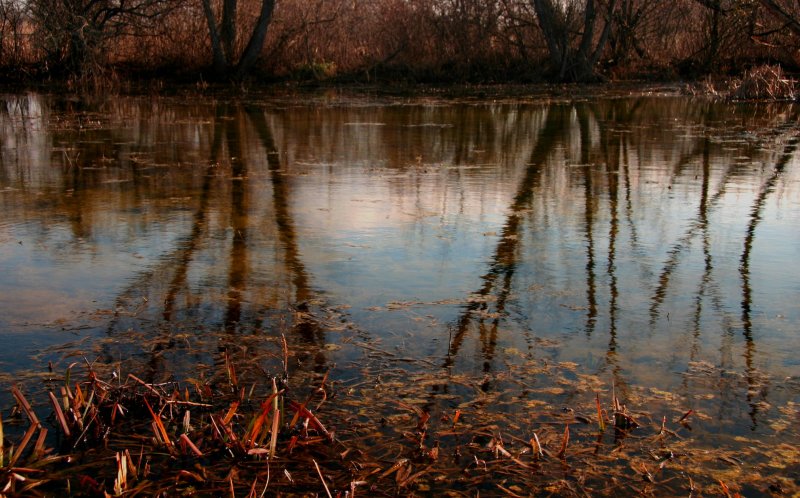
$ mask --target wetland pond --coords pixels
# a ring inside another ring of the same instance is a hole
[[[626,494],[764,496],[799,493],[800,471],[800,107],[792,104],[732,104],[672,95],[549,101],[403,99],[326,94],[281,98],[216,98],[122,97],[91,101],[27,93],[0,98],[0,401],[8,439],[14,437],[12,385],[23,387],[32,400],[72,363],[90,363],[124,378],[130,371],[148,383],[214,377],[222,364],[235,363],[241,376],[268,378],[282,371],[282,336],[286,342],[289,385],[326,385],[325,403],[314,399],[315,412],[346,448],[335,462],[321,461],[329,487],[368,494],[541,495]],[[272,469],[272,491],[325,494],[316,472],[302,485]],[[615,395],[638,423],[635,429],[604,427]],[[238,471],[260,476],[252,461]]]

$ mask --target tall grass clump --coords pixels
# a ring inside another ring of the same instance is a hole
[[[777,65],[763,65],[751,69],[745,73],[741,79],[735,82],[729,96],[730,100],[759,100],[780,101],[796,99],[796,82],[786,75],[781,66]]]

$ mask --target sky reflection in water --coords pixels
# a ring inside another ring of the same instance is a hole
[[[434,372],[484,375],[487,390],[506,365],[532,357],[579,364],[577,371],[598,376],[624,390],[631,384],[682,393],[732,432],[759,430],[773,408],[798,399],[800,296],[800,187],[796,107],[717,104],[685,98],[626,98],[559,104],[342,100],[242,102],[127,98],[91,103],[28,95],[4,97],[0,115],[0,269],[0,366],[6,376],[38,362],[63,359],[52,347],[74,340],[108,362],[133,358],[157,372],[174,371],[210,359],[222,342],[286,331],[292,347],[309,348],[315,369],[335,368],[339,378],[357,377],[362,350],[346,346],[354,339],[420,361]],[[684,372],[707,367],[725,374],[713,383],[695,382]],[[328,320],[300,324],[303,313],[327,313]]]

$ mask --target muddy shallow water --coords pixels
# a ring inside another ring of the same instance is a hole
[[[799,107],[791,105],[729,104],[676,96],[609,98],[553,103],[372,99],[329,96],[246,100],[127,98],[90,102],[31,94],[3,96],[0,117],[0,367],[4,382],[52,361],[58,370],[81,356],[163,378],[212,364],[222,347],[267,359],[282,332],[296,355],[296,371],[325,373],[354,390],[370,382],[375,408],[382,391],[393,391],[408,404],[454,410],[478,395],[495,396],[487,409],[526,418],[529,410],[561,408],[581,396],[612,391],[639,404],[658,399],[648,415],[658,422],[693,409],[692,437],[705,445],[746,445],[749,439],[796,444],[800,394],[800,229]],[[771,468],[797,477],[797,468],[778,463]]]

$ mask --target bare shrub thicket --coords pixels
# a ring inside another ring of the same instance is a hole
[[[274,24],[263,58],[264,67],[274,74],[297,77],[301,79],[323,79],[337,75],[340,71],[351,72],[362,66],[368,58],[367,49],[369,42],[364,35],[370,33],[374,6],[381,2],[332,0],[283,0],[276,9]]]
[[[401,0],[317,0],[313,1],[285,0],[277,7],[273,30],[265,50],[264,64],[277,74],[291,74],[306,78],[316,78],[344,74],[370,78],[376,75],[402,75],[416,79],[451,79],[502,73],[512,68],[516,71],[524,70],[524,53],[532,44],[531,16],[524,1],[485,2],[476,0],[420,0],[413,2]]]
[[[524,64],[534,43],[529,38],[534,31],[528,2],[505,1],[501,2],[482,2],[478,0],[450,0],[444,1],[428,0],[419,2],[419,22],[427,35],[422,42],[410,48],[407,63],[413,66],[414,61],[424,62],[422,69],[437,78],[444,77],[463,78],[473,74],[479,77],[497,75],[503,78],[513,77],[528,71]]]
[[[208,37],[208,28],[199,2],[185,2],[161,16],[158,26],[149,33],[139,32],[120,37],[114,45],[112,51],[112,56],[116,63],[135,68],[142,68],[151,72],[162,70],[179,73],[197,73],[199,69],[210,63],[210,47]]]
[[[0,67],[20,67],[25,62],[26,54],[26,48],[28,41],[26,30],[29,26],[27,19],[24,5],[17,1],[11,0],[0,0]]]
[[[613,69],[614,74],[622,76],[644,72],[664,70],[679,60],[682,55],[687,53],[686,47],[692,35],[685,33],[685,28],[688,17],[684,0],[620,0],[618,8],[614,12],[607,52],[603,61],[604,65]]]
[[[760,0],[757,4],[758,12],[752,25],[753,29],[750,33],[751,39],[754,43],[763,49],[768,50],[771,58],[787,66],[797,67],[800,63],[800,50],[798,50],[800,38],[800,3],[796,0]]]
[[[791,55],[798,40],[788,29],[785,22],[779,22],[763,7],[762,2],[738,0],[680,0],[681,22],[673,31],[682,39],[682,44],[675,53],[676,57],[672,64],[691,74],[738,73],[748,66],[769,61],[779,61],[791,65],[796,65]]]
[[[758,12],[757,7],[750,2],[743,2],[735,0],[706,0],[702,2],[705,6],[702,26],[705,32],[702,38],[703,44],[697,54],[697,59],[703,70],[712,71],[722,69],[730,65],[731,61],[759,57],[758,47],[750,42],[750,36],[753,31]]]
[[[345,78],[426,81],[529,81],[550,77],[565,80],[651,76],[673,78],[677,76],[737,72],[767,62],[797,70],[800,33],[800,2],[793,0],[429,0],[128,0],[122,3],[112,0],[0,0],[0,66],[7,69],[24,64],[77,79],[107,78],[120,70],[145,70],[149,74],[185,74],[197,78],[240,79],[246,76],[309,79]],[[262,29],[255,30],[266,11],[270,15]],[[247,50],[254,40],[258,43],[254,51]],[[253,37],[257,30],[264,38]]]
[[[77,85],[103,86],[114,78],[114,63],[122,59],[141,58],[137,50],[144,42],[137,44],[132,54],[120,53],[125,38],[154,39],[164,34],[162,20],[168,13],[179,6],[183,0],[130,0],[122,3],[111,0],[30,0],[28,4],[35,48],[42,52],[42,61],[50,71],[62,74]]]

